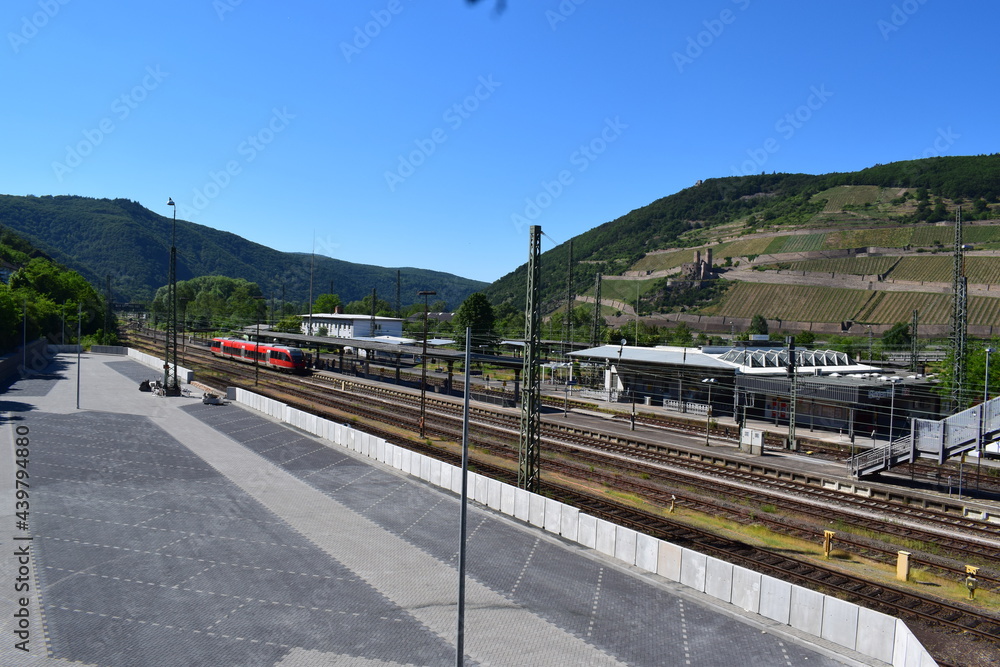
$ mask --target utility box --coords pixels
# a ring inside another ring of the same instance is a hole
[[[746,428],[742,428],[740,435],[740,450],[755,455],[763,455],[764,432],[760,430]]]

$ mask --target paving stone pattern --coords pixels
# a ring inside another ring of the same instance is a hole
[[[135,361],[122,359],[122,361],[107,362],[105,365],[119,373],[135,383],[137,391],[138,384],[144,380],[148,380],[152,381],[158,379],[162,381],[164,374],[162,370],[158,370]]]
[[[96,413],[66,415],[34,415],[32,419],[33,451],[32,476],[35,485],[34,546],[51,656],[96,665],[216,666],[275,664],[293,648],[362,656],[370,651],[399,664],[449,664],[453,650],[285,524],[145,417]]]
[[[0,388],[3,398],[0,402],[0,411],[21,411],[23,404],[18,403],[20,398],[34,398],[46,396],[54,387],[58,381],[69,378],[68,365],[57,360],[47,366],[44,372],[31,375],[18,380],[9,386]]]
[[[739,665],[829,665],[840,664],[799,645],[761,634],[761,630],[700,605],[682,601],[663,588],[568,549],[485,509],[470,507],[467,570],[470,578],[629,665]],[[440,562],[457,566],[458,497],[371,465],[308,436],[247,411],[194,405],[181,408],[254,452]]]

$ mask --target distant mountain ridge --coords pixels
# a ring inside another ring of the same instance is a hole
[[[618,275],[646,268],[640,263],[649,252],[706,247],[737,238],[807,229],[820,225],[848,230],[863,225],[873,228],[953,220],[954,210],[964,202],[968,217],[987,215],[1000,217],[996,204],[1000,199],[1000,153],[981,156],[938,157],[877,165],[855,172],[821,174],[765,174],[719,178],[710,178],[591,229],[572,239],[574,293],[580,295],[592,293],[595,274]],[[557,308],[567,293],[567,268],[570,257],[570,241],[544,252],[540,260],[543,313]],[[818,196],[838,186],[869,186],[886,189],[897,188],[909,198],[902,201],[865,206],[847,202],[843,210]],[[526,294],[526,263],[489,286],[485,292],[495,304],[508,303],[522,310]],[[924,207],[914,206],[915,192],[926,190]]]
[[[0,195],[0,224],[15,231],[59,262],[79,272],[101,290],[110,274],[114,300],[148,301],[167,280],[172,219],[155,213],[128,199],[98,199],[76,196],[24,196]],[[320,255],[281,252],[230,233],[177,219],[178,280],[184,280],[203,275],[225,275],[258,283],[265,295],[289,301],[304,301],[309,297],[310,263],[314,262],[312,280],[314,296],[333,289],[345,303],[366,297],[375,288],[380,299],[395,303],[397,268],[357,264]],[[442,272],[409,267],[400,267],[401,305],[415,303],[417,290],[433,289],[450,308],[457,308],[465,298],[488,284]]]

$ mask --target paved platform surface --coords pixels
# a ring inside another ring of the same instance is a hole
[[[459,498],[237,406],[206,406],[194,397],[160,398],[137,391],[138,382],[158,372],[118,356],[85,356],[82,363],[80,409],[76,408],[76,357],[60,356],[44,376],[17,382],[0,397],[4,433],[0,434],[0,536],[5,544],[0,562],[0,665],[311,666],[454,665],[455,657]],[[858,655],[712,602],[705,597],[474,505],[469,510],[465,665],[808,665],[865,664]],[[28,530],[19,530],[15,513],[15,429],[30,440]],[[27,652],[17,649],[17,613],[29,616]],[[14,553],[28,543],[31,563],[22,566]],[[12,592],[19,578],[31,586],[27,593]]]

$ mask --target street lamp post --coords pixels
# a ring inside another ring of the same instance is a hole
[[[979,490],[979,483],[981,468],[981,462],[984,455],[984,440],[986,425],[986,405],[989,400],[989,383],[990,356],[994,349],[988,346],[985,350],[986,355],[984,379],[984,391],[982,407],[980,409],[980,422],[977,457],[977,493]]]
[[[418,296],[424,296],[425,300],[424,323],[424,331],[422,349],[421,393],[419,427],[421,439],[425,437],[425,416],[427,357],[428,317],[428,300],[429,296],[436,295],[436,291],[430,290],[422,290],[417,293]],[[470,389],[466,387],[466,393]]]
[[[989,399],[989,388],[990,380],[989,376],[990,362],[990,356],[994,350],[988,346],[985,350],[986,355],[984,381],[984,392],[983,403],[985,404]]]
[[[631,401],[630,430],[635,431],[635,426],[636,413],[635,410],[635,399],[634,394],[630,389],[629,393]],[[621,359],[624,346],[627,342],[627,339],[623,338],[620,342],[620,347],[618,357],[618,372],[617,374],[620,381],[624,389],[624,384],[621,380]]]
[[[893,440],[894,412],[895,393],[896,379],[890,379],[891,385],[891,401],[890,412],[889,435],[889,444],[891,447]]]
[[[176,205],[170,197],[166,205],[173,207],[173,217],[170,256],[169,260],[168,301],[167,307],[168,313],[168,322],[166,334],[164,368],[164,396],[180,396],[180,389],[177,374],[177,297],[176,274]],[[171,363],[174,367],[171,373]]]
[[[256,327],[255,352],[254,356],[255,372],[255,380],[254,385],[257,386],[259,379],[259,350],[260,328],[260,305],[257,300],[266,300],[266,297],[262,296],[256,296],[252,298],[255,300]]]
[[[710,432],[712,412],[712,403],[711,399],[712,385],[716,383],[716,378],[707,378],[702,380],[702,383],[708,384],[708,398],[706,424],[706,438],[705,443],[706,447],[710,446],[709,438]]]
[[[635,396],[634,392],[630,392],[631,402],[630,430],[635,431],[636,415],[636,411]]]

